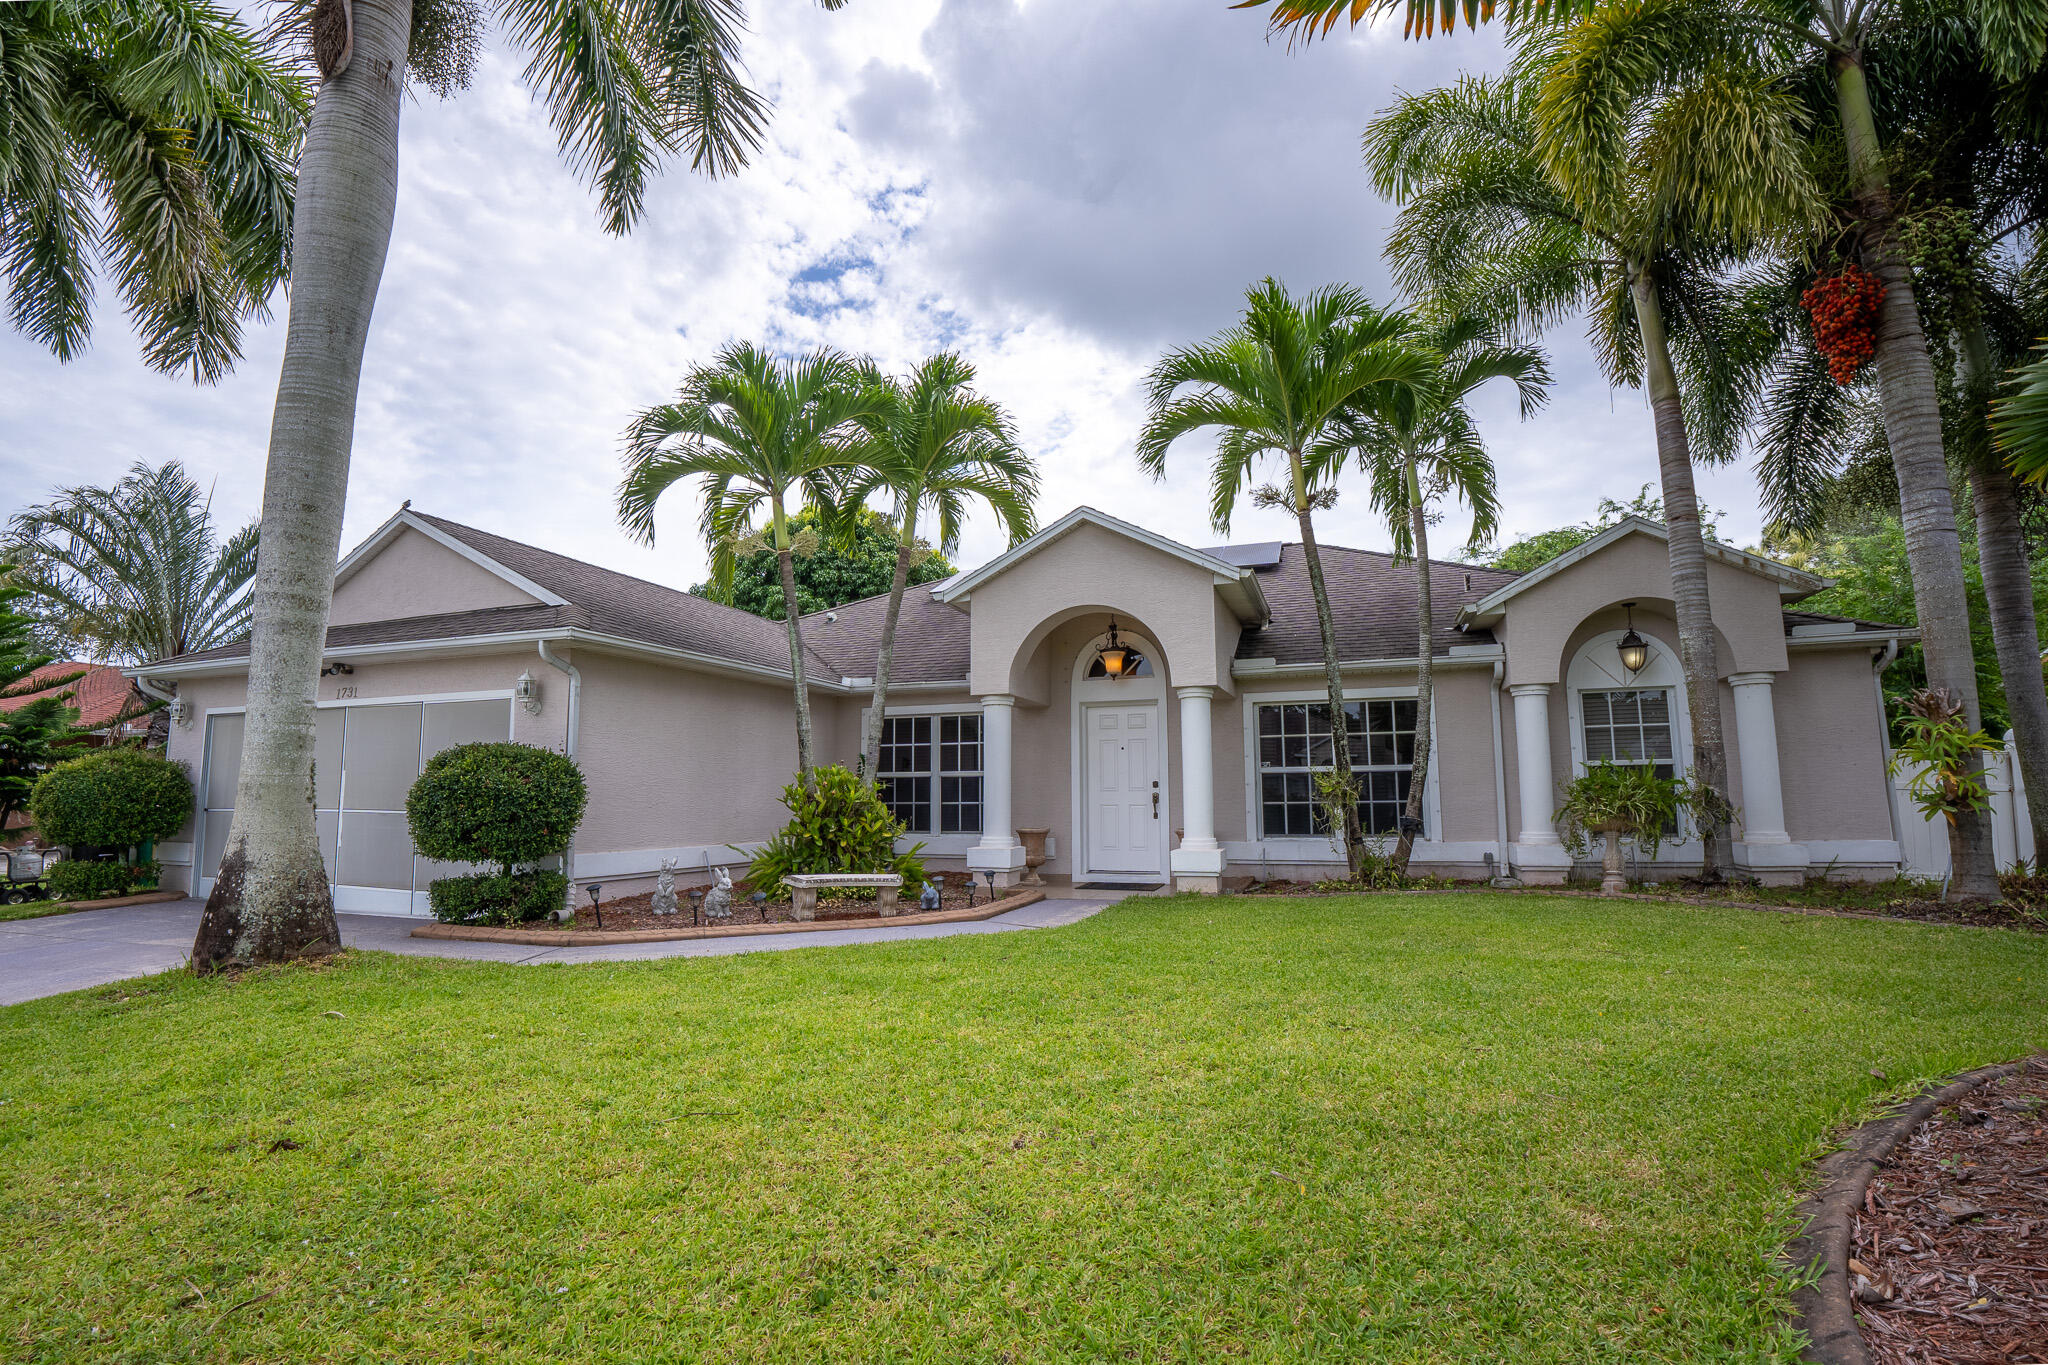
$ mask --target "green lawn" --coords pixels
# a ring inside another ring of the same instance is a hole
[[[2048,1044],[2048,938],[1996,931],[1479,894],[1348,900],[1144,900],[1069,929],[646,964],[533,968],[355,955],[339,965],[204,983],[179,975],[0,1010],[0,1358],[16,1361],[957,1361],[1178,1360],[1791,1361],[1771,1259],[1803,1168],[1836,1127],[1911,1083]]]

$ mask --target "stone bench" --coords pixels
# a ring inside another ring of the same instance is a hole
[[[899,873],[844,873],[840,874],[793,874],[782,879],[792,892],[792,916],[796,921],[806,922],[815,920],[819,890],[824,889],[876,889],[878,910],[881,917],[894,917],[898,908],[898,895],[903,879]]]

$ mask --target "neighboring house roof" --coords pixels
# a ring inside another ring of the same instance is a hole
[[[42,697],[68,694],[68,704],[79,711],[79,726],[92,730],[104,729],[143,702],[133,684],[119,667],[75,661],[56,661],[39,668],[15,685],[22,689],[47,679],[50,685],[0,699],[0,712],[13,712]],[[58,680],[80,674],[69,684],[59,684]]]

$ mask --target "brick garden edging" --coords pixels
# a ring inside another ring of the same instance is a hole
[[[1825,1178],[1820,1188],[1797,1206],[1803,1229],[1787,1246],[1786,1253],[1795,1271],[1819,1274],[1812,1284],[1793,1292],[1793,1321],[1811,1338],[1800,1359],[1819,1365],[1871,1365],[1871,1355],[1856,1323],[1848,1264],[1854,1215],[1862,1205],[1871,1175],[1905,1138],[1939,1109],[1960,1099],[1987,1082],[2023,1070],[2026,1058],[1967,1071],[1849,1133],[1847,1147],[1814,1164]]]
[[[949,911],[921,912],[882,917],[724,927],[695,927],[641,930],[543,930],[434,923],[414,928],[409,936],[428,939],[493,942],[559,947],[628,944],[860,929],[886,928],[981,921],[1046,899],[1045,890],[1036,888],[991,903]]]
[[[96,899],[46,902],[52,914],[64,910],[81,910],[111,908],[170,902],[186,899],[185,893],[172,890],[157,890],[125,896]]]

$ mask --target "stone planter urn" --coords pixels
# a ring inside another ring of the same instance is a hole
[[[1038,870],[1047,860],[1047,842],[1050,832],[1048,828],[1028,828],[1015,831],[1025,851],[1026,872],[1020,881],[1021,885],[1034,887],[1045,885]]]
[[[1620,895],[1626,891],[1626,878],[1623,868],[1621,840],[1631,830],[1620,821],[1607,821],[1597,826],[1597,831],[1604,835],[1603,870],[1600,890],[1602,895]]]

